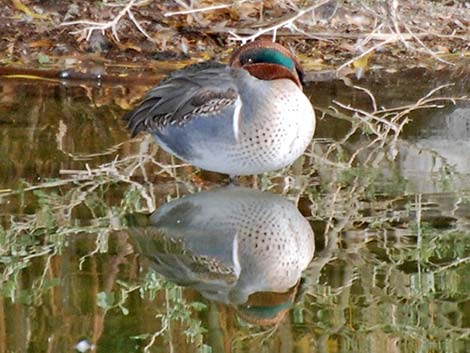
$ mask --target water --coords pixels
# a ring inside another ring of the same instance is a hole
[[[29,80],[17,78],[0,78],[0,274],[0,352],[85,351],[112,352],[399,352],[468,352],[470,348],[470,211],[470,104],[458,98],[470,94],[469,71],[428,71],[417,68],[395,73],[371,73],[361,81],[350,82],[341,80],[312,83],[305,90],[318,112],[317,133],[305,156],[288,169],[254,179],[246,176],[238,181],[244,189],[227,188],[227,177],[186,166],[157,148],[148,136],[130,140],[121,117],[149,88],[147,81],[140,84],[115,81],[104,85],[83,81]]]

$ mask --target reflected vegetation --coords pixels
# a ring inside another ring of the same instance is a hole
[[[418,70],[375,77],[372,73],[365,82],[336,81],[312,83],[306,90],[320,116],[316,137],[303,157],[288,169],[254,178],[239,178],[240,187],[226,187],[227,177],[197,170],[160,151],[150,138],[129,139],[121,117],[148,87],[0,79],[0,352],[73,351],[79,342],[86,351],[111,352],[444,352],[468,352],[470,337],[470,178],[468,169],[469,103],[464,96],[470,92],[468,72],[455,77],[443,70],[431,74]],[[286,248],[258,246],[248,238],[256,229],[273,232]],[[281,279],[284,271],[275,266],[288,263],[289,275]],[[257,249],[265,249],[261,256],[254,256]],[[269,316],[270,323],[258,318]]]

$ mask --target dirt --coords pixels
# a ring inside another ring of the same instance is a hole
[[[122,6],[114,6],[106,1],[52,0],[4,0],[0,5],[0,70],[5,75],[5,68],[52,70],[59,72],[69,68],[94,75],[140,72],[142,67],[152,67],[157,64],[171,65],[212,58],[225,60],[233,48],[240,45],[234,36],[249,36],[284,21],[290,22],[290,26],[280,27],[276,32],[276,39],[294,50],[308,71],[334,70],[343,65],[346,73],[376,68],[395,69],[412,65],[441,66],[450,61],[459,65],[467,65],[470,51],[470,1],[400,1],[372,2],[364,0],[348,1],[316,1],[325,4],[294,20],[295,15],[311,6],[312,1],[240,1],[236,2],[207,0],[192,1],[193,10],[226,3],[226,8],[205,10],[188,14],[170,14],[184,9],[185,1],[147,1],[135,4],[119,19],[118,14],[131,0],[122,1]],[[105,23],[116,19],[116,27],[88,32],[89,24],[66,24],[67,22],[84,20]],[[272,36],[274,31],[267,31],[266,35]]]

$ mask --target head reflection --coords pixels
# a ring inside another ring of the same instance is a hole
[[[232,186],[195,194],[167,203],[150,216],[150,226],[133,229],[132,233],[138,252],[151,260],[152,268],[177,284],[194,288],[206,298],[236,306],[240,316],[249,321],[264,324],[274,323],[280,320],[293,303],[302,272],[312,259],[314,251],[314,241],[313,232],[307,220],[302,216],[293,203],[281,196],[246,188]]]

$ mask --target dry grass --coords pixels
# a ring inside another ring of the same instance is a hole
[[[453,65],[444,56],[454,51],[468,52],[470,9],[455,4],[452,8],[439,2],[396,0],[384,2],[350,1],[346,2],[329,0],[317,1],[239,1],[235,2],[209,1],[165,1],[157,5],[151,1],[138,2],[133,0],[121,5],[121,10],[108,20],[97,21],[89,19],[82,19],[61,23],[80,27],[74,32],[87,34],[79,38],[89,40],[92,31],[109,31],[115,40],[119,41],[119,23],[130,21],[143,36],[160,46],[160,50],[171,48],[185,52],[198,50],[198,46],[203,42],[207,52],[213,52],[213,44],[203,36],[216,36],[229,43],[238,42],[245,43],[261,36],[270,36],[275,40],[287,42],[301,52],[311,56],[311,49],[320,47],[323,52],[329,52],[341,48],[349,59],[338,66],[338,71],[370,54],[382,51],[395,52],[405,49],[408,55],[416,55],[425,54],[442,63]],[[138,19],[133,12],[141,12],[147,19],[150,11],[155,11],[155,6],[164,16],[158,20],[161,25],[159,32],[152,31],[152,25],[147,21]],[[174,31],[175,26],[188,29],[190,33],[200,32],[200,38],[181,35]],[[172,33],[180,40],[169,42],[165,37],[166,33]],[[117,6],[110,4],[105,2],[105,6]],[[121,28],[130,28],[124,24]]]

